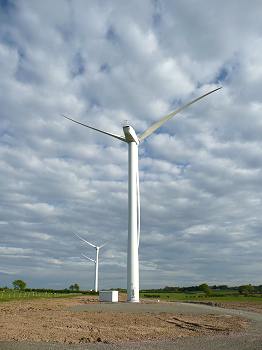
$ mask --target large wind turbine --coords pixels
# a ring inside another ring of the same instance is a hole
[[[96,293],[98,290],[98,275],[99,257],[99,252],[101,248],[105,246],[105,244],[101,245],[102,246],[97,246],[89,242],[81,237],[77,234],[75,234],[78,238],[92,247],[96,249],[96,258],[95,260],[90,258],[83,254],[81,255],[83,256],[87,259],[93,262],[94,262],[95,266],[95,272],[94,289]]]
[[[140,206],[139,185],[138,162],[138,147],[140,143],[148,137],[165,123],[177,114],[187,108],[194,103],[222,88],[219,87],[200,96],[167,115],[163,117],[158,121],[153,124],[146,130],[138,136],[132,126],[128,124],[123,126],[124,135],[122,136],[111,133],[85,124],[65,116],[65,118],[83,126],[99,132],[113,137],[128,144],[128,241],[127,264],[127,293],[128,295],[127,300],[130,302],[139,302],[139,264],[138,253],[140,234]]]

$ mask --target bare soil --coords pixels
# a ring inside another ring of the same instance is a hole
[[[27,341],[67,343],[71,344],[100,342],[111,343],[126,341],[165,340],[173,340],[181,337],[205,335],[214,335],[218,334],[225,335],[245,331],[248,326],[248,321],[237,316],[223,315],[186,315],[170,313],[133,313],[101,311],[97,312],[81,312],[69,311],[69,307],[97,302],[97,297],[82,297],[58,299],[43,299],[24,301],[17,301],[7,302],[0,304],[0,341]]]

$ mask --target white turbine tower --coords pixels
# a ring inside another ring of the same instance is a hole
[[[95,292],[99,291],[98,290],[98,276],[99,268],[98,270],[99,264],[99,252],[101,248],[105,246],[105,244],[104,244],[101,246],[97,246],[89,242],[81,237],[77,234],[75,234],[78,238],[92,247],[96,249],[96,258],[95,260],[90,258],[83,254],[81,255],[83,256],[87,259],[93,262],[94,262],[95,266],[95,271],[94,288]]]
[[[138,162],[138,147],[141,141],[145,140],[148,137],[174,116],[194,103],[214,92],[222,88],[220,87],[208,92],[193,100],[169,114],[163,117],[152,125],[145,131],[141,134],[137,135],[134,129],[129,125],[123,126],[124,136],[117,135],[85,124],[65,116],[65,118],[83,126],[107,135],[111,136],[128,144],[128,240],[127,263],[127,300],[130,302],[139,302],[139,266],[138,253],[140,234],[140,206],[139,185]]]

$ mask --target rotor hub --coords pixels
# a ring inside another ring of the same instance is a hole
[[[123,130],[125,135],[125,138],[128,143],[132,142],[136,142],[134,143],[139,144],[139,140],[137,136],[135,131],[132,126],[128,125],[124,125],[126,126],[123,126]]]

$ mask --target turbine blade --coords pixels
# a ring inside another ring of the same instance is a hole
[[[125,138],[121,136],[101,130],[97,128],[87,125],[75,120],[64,115],[61,115],[65,118],[73,122],[83,126],[99,132],[113,137],[122,141],[126,142]]]
[[[140,141],[144,140],[146,138],[159,128],[166,122],[172,118],[174,116],[196,102],[214,92],[221,89],[223,87],[220,87],[208,92],[193,100],[181,107],[169,114],[163,117],[158,121],[153,124],[145,131],[140,135],[138,137]]]
[[[98,247],[99,249],[103,247],[109,243],[106,243]]]
[[[80,236],[78,234],[74,233],[74,235],[78,237],[79,239],[93,247],[95,248],[97,247],[93,244],[84,239]]]
[[[95,263],[96,261],[95,260],[90,258],[83,254],[81,254],[82,256],[91,261]]]

